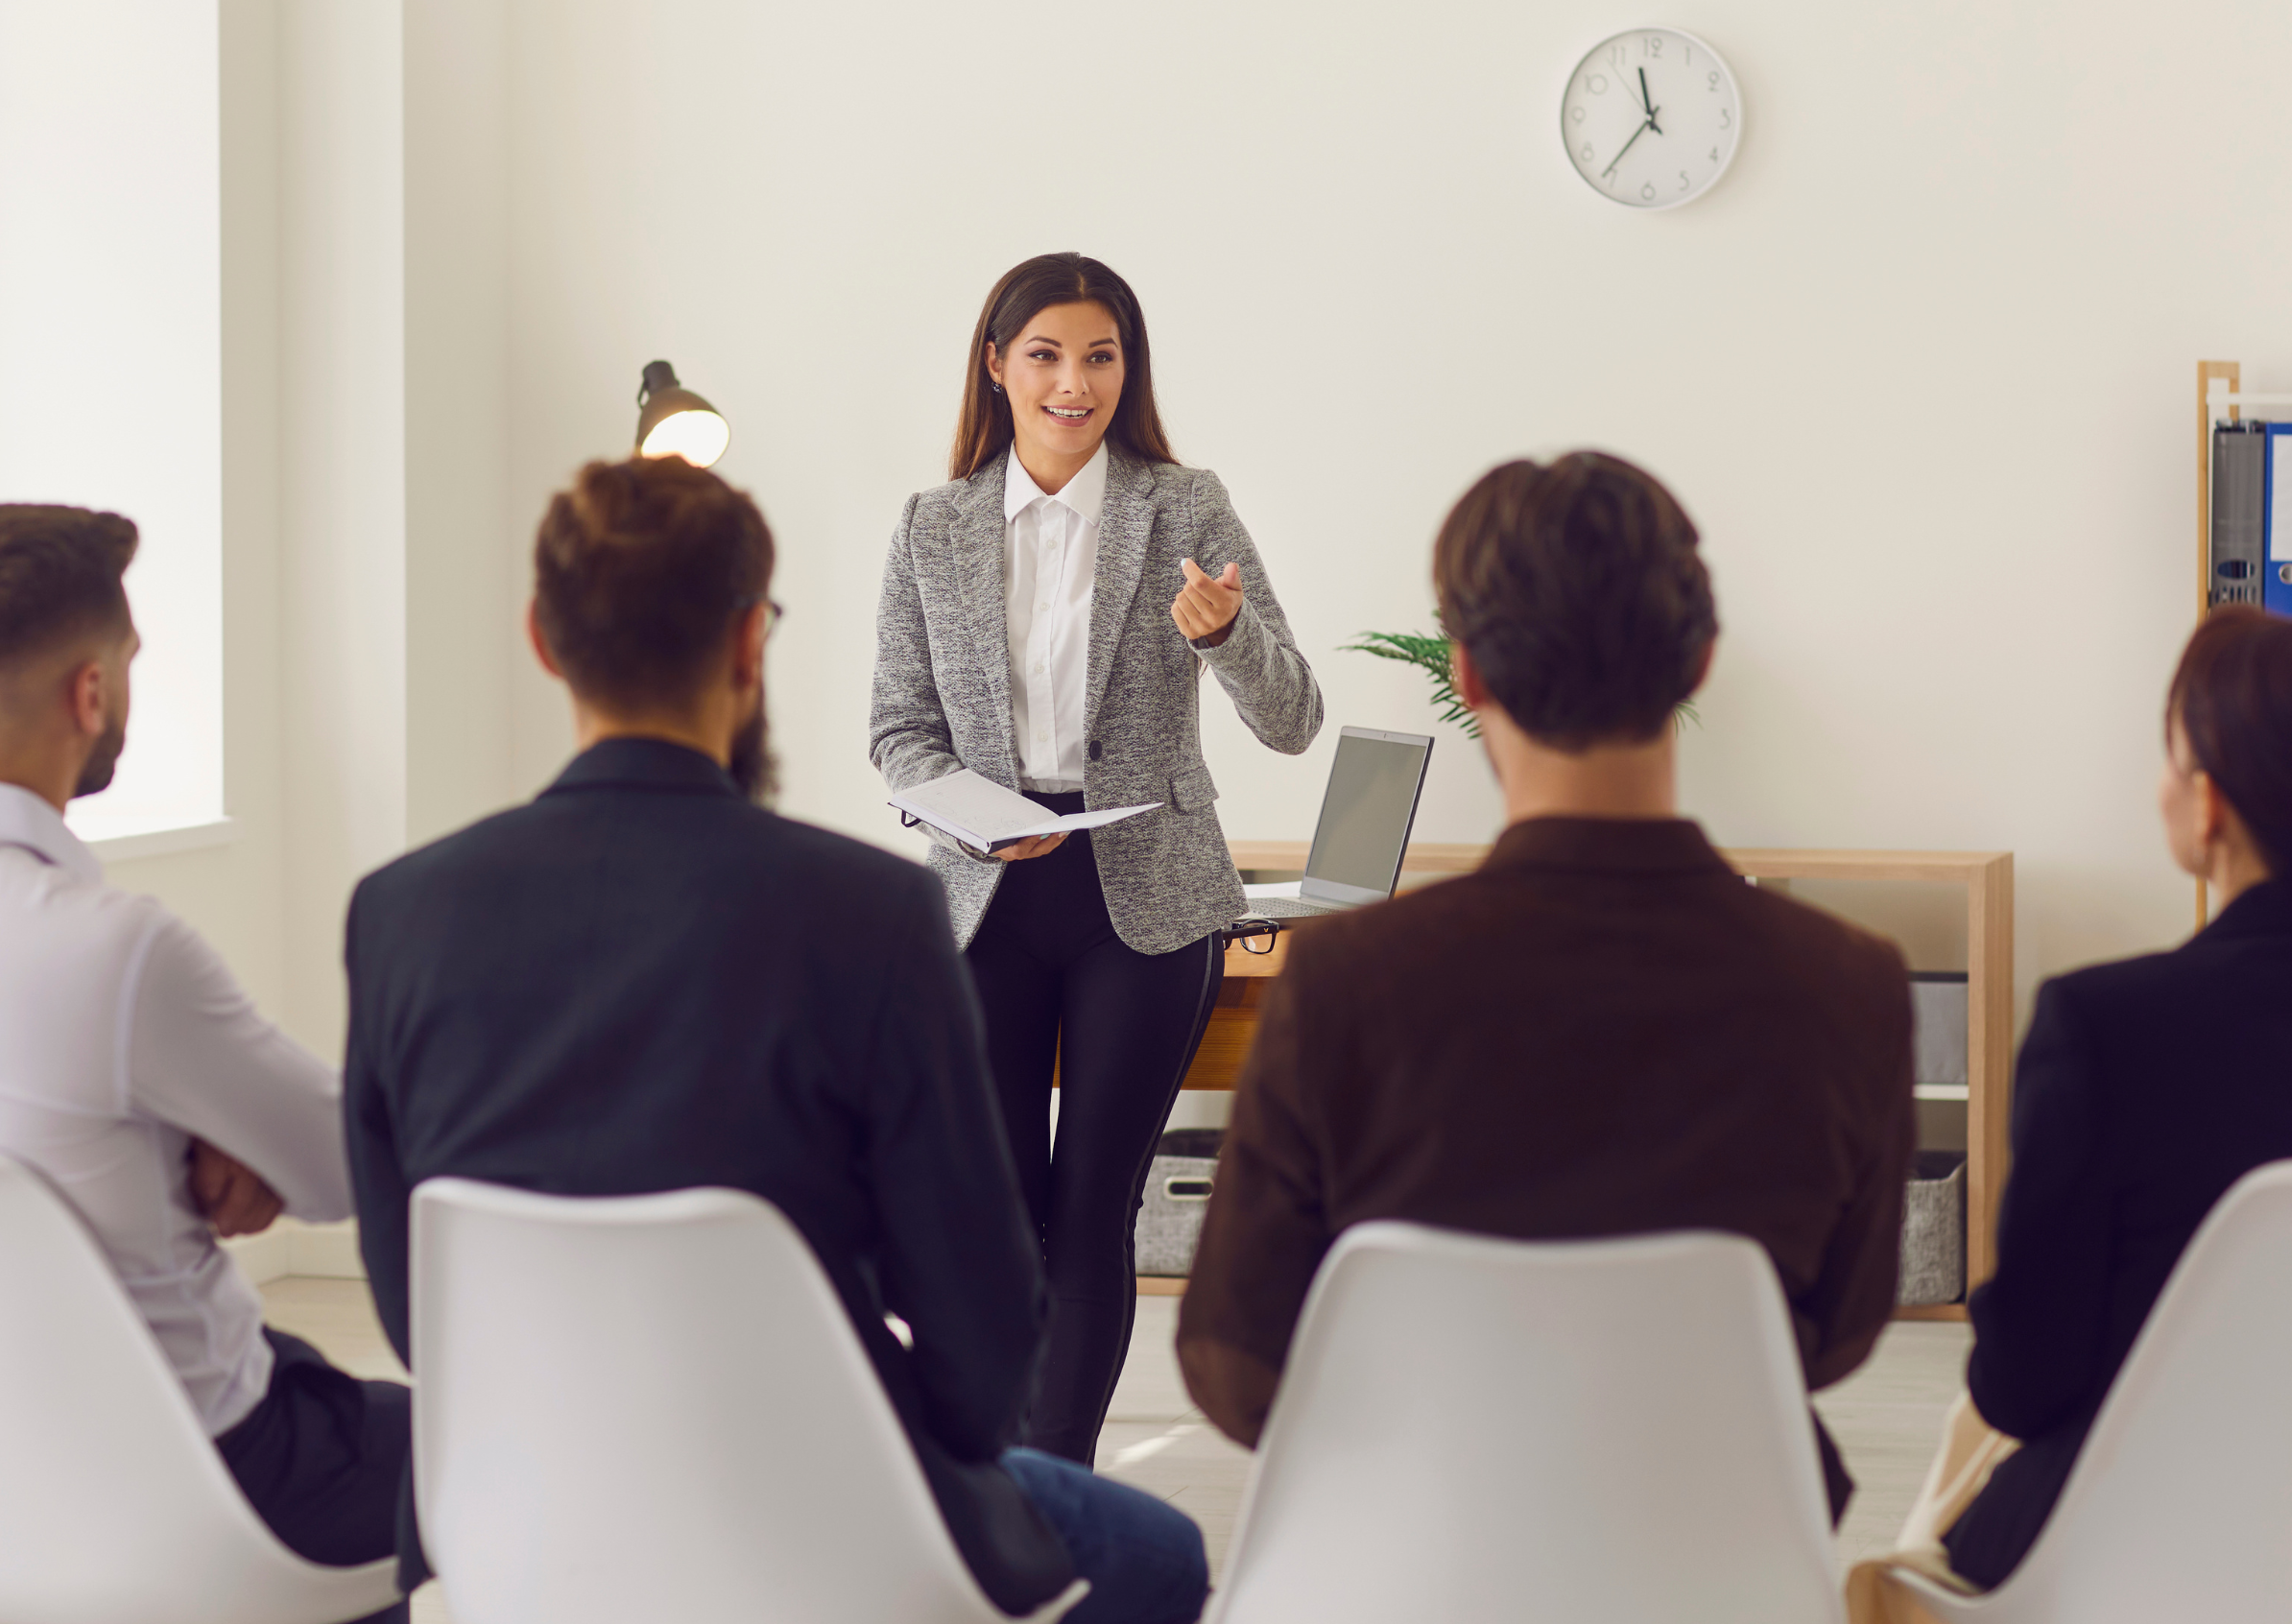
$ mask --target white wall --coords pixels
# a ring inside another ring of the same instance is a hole
[[[87,839],[216,821],[224,814],[217,29],[214,0],[89,0],[69,6],[0,0],[0,501],[54,502],[119,511],[138,521],[143,542],[127,582],[146,645],[136,669],[135,744],[107,791],[74,804],[71,824]]]
[[[344,1004],[340,960],[344,905],[363,872],[509,799],[507,677],[515,608],[501,513],[506,372],[501,49],[500,9],[438,0],[224,0],[204,45],[220,84],[223,569],[229,788],[237,839],[215,849],[111,864],[117,882],[158,895],[214,939],[264,1009],[322,1054],[339,1053]],[[140,692],[130,760],[160,738]]]
[[[521,648],[516,537],[524,521],[509,513],[509,434],[516,404],[509,396],[508,12],[501,0],[406,0],[403,6],[405,221],[404,325],[407,837],[418,844],[448,831],[513,799],[509,692],[513,662]]]
[[[1079,246],[1122,268],[1146,299],[1179,450],[1226,477],[1328,691],[1332,721],[1421,728],[1431,717],[1415,675],[1335,650],[1359,630],[1429,625],[1426,548],[1442,512],[1491,461],[1589,442],[1635,456],[1671,482],[1705,527],[1728,633],[1684,764],[1688,805],[1725,842],[2013,848],[2019,856],[2022,978],[2184,932],[2189,890],[2161,861],[2149,804],[2159,692],[2190,613],[2192,360],[2241,356],[2260,383],[2292,384],[2292,348],[2277,323],[2292,223],[2264,136],[2292,14],[2277,4],[1817,7],[1808,0],[1707,0],[1670,16],[1729,54],[1748,100],[1743,155],[1713,197],[1671,216],[1635,217],[1594,199],[1564,166],[1552,125],[1567,66],[1619,16],[1577,0],[1338,11],[1294,6],[759,8],[728,0],[650,4],[224,1],[222,301],[227,719],[237,847],[120,867],[188,913],[314,1044],[338,1039],[340,909],[357,873],[398,848],[537,787],[568,748],[562,704],[515,641],[527,545],[543,499],[583,458],[627,450],[638,368],[665,355],[733,421],[727,474],[757,491],[781,538],[788,620],[771,657],[775,720],[791,811],[900,847],[863,750],[873,603],[884,543],[905,493],[941,477],[969,325],[991,277],[1025,253]],[[1211,693],[1207,733],[1231,834],[1298,837],[1310,825],[1329,745],[1296,762],[1258,750]],[[1496,806],[1474,752],[1445,732],[1419,833],[1484,839]]]
[[[872,609],[883,546],[906,492],[941,479],[969,326],[991,279],[1026,253],[1079,247],[1120,268],[1143,297],[1179,452],[1225,476],[1328,693],[1331,722],[1421,728],[1431,716],[1415,675],[1335,650],[1356,631],[1429,626],[1428,539],[1454,495],[1493,460],[1589,443],[1635,457],[1670,482],[1704,528],[1726,629],[1719,665],[1684,748],[1686,802],[1723,842],[1833,847],[2009,848],[2018,855],[2022,978],[2185,933],[2190,888],[2163,862],[2151,804],[2161,689],[2192,615],[2192,361],[2220,354],[2292,383],[2282,288],[2292,220],[2270,142],[2292,12],[2275,1],[1836,7],[1801,0],[1701,0],[1662,19],[1702,33],[1729,57],[1747,97],[1742,155],[1712,197],[1675,214],[1638,217],[1597,200],[1564,165],[1555,128],[1560,88],[1577,55],[1626,19],[1610,5],[1465,0],[1384,8],[1285,5],[754,7],[728,0],[629,6],[519,0],[513,10],[511,518],[522,528],[580,458],[624,450],[638,367],[665,355],[734,425],[725,474],[757,492],[784,547],[771,683],[790,810],[896,845],[863,751]],[[1312,820],[1331,741],[1296,762],[1265,753],[1206,689],[1223,819],[1233,836],[1302,836]],[[1497,806],[1473,751],[1446,732],[1418,828],[1424,839],[1485,839]],[[566,746],[557,696],[521,676],[514,740],[520,780],[539,782]]]
[[[403,849],[407,835],[405,248],[401,12],[394,2],[363,0],[356,4],[285,4],[278,12],[281,325],[280,420],[284,736],[290,763],[286,799],[289,929],[297,944],[289,962],[289,1009],[309,1032],[337,1030],[344,1002],[338,951],[344,900],[356,874]]]

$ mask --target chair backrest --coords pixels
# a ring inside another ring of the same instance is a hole
[[[1798,1354],[1780,1292],[1765,1253],[1743,1238],[1696,1232],[1573,1243],[1523,1243],[1380,1221],[1346,1232],[1313,1283],[1265,1436],[1222,1588],[1221,1624],[1349,1624],[1419,1617],[1459,1624],[1535,1617],[1588,1624],[1831,1624],[1842,1615],[1827,1514]]]
[[[2165,1618],[2249,1619],[2292,1617],[2292,1162],[2275,1162],[2247,1175],[2217,1203],[2178,1264],[2106,1400],[2053,1515],[2022,1565],[1995,1594],[1995,1603],[2013,1613],[2100,1624]]]
[[[179,1380],[80,1219],[36,1171],[0,1155],[0,1619],[16,1624],[317,1624],[380,1609],[394,1593],[383,1564],[376,1569],[327,1570],[306,1563],[280,1545],[249,1506],[198,1421]]]
[[[417,1493],[424,1542],[459,1624],[617,1624],[635,1618],[677,1619],[679,1624],[1000,1621],[956,1553],[903,1431],[838,1297],[803,1237],[779,1210],[749,1192],[708,1188],[630,1197],[561,1198],[456,1179],[431,1179],[414,1193],[413,1267]]]

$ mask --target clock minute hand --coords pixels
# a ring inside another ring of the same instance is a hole
[[[1653,120],[1644,122],[1639,128],[1618,152],[1615,157],[1602,173],[1603,179],[1611,176],[1623,157],[1637,138],[1653,126]]]

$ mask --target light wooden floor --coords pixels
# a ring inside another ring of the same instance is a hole
[[[1892,1325],[1871,1360],[1853,1376],[1816,1399],[1860,1487],[1837,1538],[1841,1566],[1888,1547],[1926,1470],[1944,1410],[1962,1381],[1969,1333],[1963,1324],[1899,1323]],[[1186,1397],[1171,1351],[1177,1300],[1141,1298],[1131,1355],[1115,1394],[1099,1454],[1100,1470],[1161,1496],[1190,1515],[1203,1528],[1214,1574],[1221,1569],[1247,1476],[1249,1455],[1210,1428]],[[290,1278],[263,1287],[271,1323],[312,1341],[343,1367],[363,1376],[404,1376],[383,1338],[363,1281]],[[415,1597],[415,1624],[451,1624],[439,1586],[430,1585]]]

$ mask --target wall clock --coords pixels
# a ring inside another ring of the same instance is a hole
[[[1676,206],[1705,194],[1729,168],[1741,136],[1742,109],[1738,86],[1722,58],[1699,37],[1673,29],[1644,28],[1619,33],[1596,46],[1578,63],[1564,93],[1560,125],[1569,159],[1579,175],[1600,195],[1629,207],[1653,210]]]

